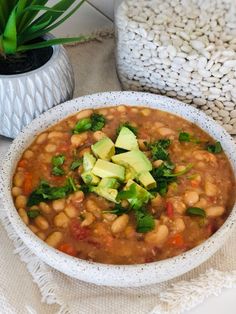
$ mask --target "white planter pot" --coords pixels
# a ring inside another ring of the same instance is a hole
[[[35,70],[21,74],[11,75],[0,75],[0,134],[8,137],[13,138],[22,130],[24,126],[28,124],[43,112],[63,102],[72,98],[74,89],[74,79],[73,70],[66,52],[63,46],[59,45],[57,46],[53,46],[53,53],[49,61],[39,68]],[[53,36],[49,35],[45,38],[50,38]]]

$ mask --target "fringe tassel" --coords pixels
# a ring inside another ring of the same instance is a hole
[[[236,284],[236,271],[228,272],[224,272],[212,269],[209,269],[208,271],[200,276],[189,281],[181,281],[177,283],[171,285],[171,287],[164,291],[160,293],[159,300],[159,304],[148,314],[180,314],[195,307],[196,306],[204,302],[208,298],[213,295],[217,296],[221,294],[222,290],[225,288],[233,288]]]

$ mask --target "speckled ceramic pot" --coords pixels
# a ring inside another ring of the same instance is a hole
[[[109,92],[78,98],[58,106],[50,110],[35,120],[27,127],[20,134],[12,144],[1,168],[1,174],[0,189],[3,194],[4,206],[12,225],[19,236],[32,251],[47,264],[68,275],[84,281],[102,285],[126,287],[130,287],[146,285],[161,282],[178,276],[196,267],[207,259],[220,248],[229,235],[231,230],[235,227],[236,221],[236,205],[233,209],[223,226],[212,236],[202,244],[187,252],[176,257],[153,263],[124,266],[108,265],[91,262],[68,256],[61,252],[50,247],[33,234],[22,221],[15,209],[11,195],[11,183],[16,164],[25,148],[30,145],[35,136],[46,128],[72,114],[82,109],[103,107],[124,104],[156,108],[176,114],[198,125],[217,140],[221,141],[223,147],[228,156],[235,173],[236,171],[236,147],[233,140],[222,127],[217,124],[202,112],[192,107],[180,102],[166,97],[143,93],[131,92]]]

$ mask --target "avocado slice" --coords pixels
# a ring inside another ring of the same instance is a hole
[[[83,168],[85,172],[90,171],[94,166],[96,162],[96,158],[91,154],[87,152],[83,155]]]
[[[128,201],[131,205],[135,207],[138,203],[138,207],[139,206],[143,204],[147,204],[150,199],[153,198],[151,194],[145,189],[141,186],[132,180],[129,180],[124,188],[124,190],[128,190],[131,186],[131,185],[135,185],[136,191],[136,195],[135,195],[131,198],[128,199]]]
[[[111,139],[107,137],[104,137],[93,145],[92,144],[91,148],[95,156],[102,159],[106,160],[110,160],[111,158],[115,153],[115,146]]]
[[[125,175],[125,169],[124,167],[105,160],[99,159],[98,159],[93,169],[92,168],[92,173],[97,176],[103,178],[114,178],[124,181]]]
[[[95,175],[90,171],[85,171],[87,172],[83,172],[81,175],[82,178],[85,184],[90,185],[96,185],[100,182],[100,178]]]
[[[126,168],[125,177],[125,182],[128,182],[128,180],[132,179],[130,180],[136,179],[134,178],[138,175],[137,174],[133,168],[129,167]]]
[[[138,174],[143,172],[147,172],[151,170],[152,170],[152,164],[144,153],[138,150],[133,150],[128,152],[119,154],[112,157],[112,161],[117,164],[132,168]]]
[[[91,188],[91,192],[93,192],[100,196],[101,196],[106,199],[112,202],[117,203],[119,202],[116,199],[116,198],[118,194],[118,191],[116,189],[108,188],[103,188],[99,186],[96,186]]]
[[[155,180],[151,174],[149,173],[151,172],[144,172],[140,173],[137,177],[137,180],[147,189],[151,189],[156,187],[156,185],[157,185]]]
[[[107,188],[118,189],[120,185],[118,181],[116,180],[118,179],[112,178],[102,178],[99,184],[99,187],[102,188]]]
[[[139,149],[139,146],[135,135],[130,129],[126,127],[122,127],[117,138],[115,143],[115,147],[120,148],[127,150],[134,150]]]

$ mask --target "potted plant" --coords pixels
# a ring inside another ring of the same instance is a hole
[[[28,123],[44,111],[60,103],[72,98],[74,87],[74,80],[72,67],[69,61],[66,51],[61,44],[84,40],[87,39],[83,36],[72,38],[54,38],[50,33],[54,28],[58,26],[71,16],[75,11],[79,9],[85,0],[80,1],[74,0],[58,0],[54,6],[50,7],[46,6],[49,0],[0,0],[0,120],[0,134],[9,137],[14,138],[22,129]]]

